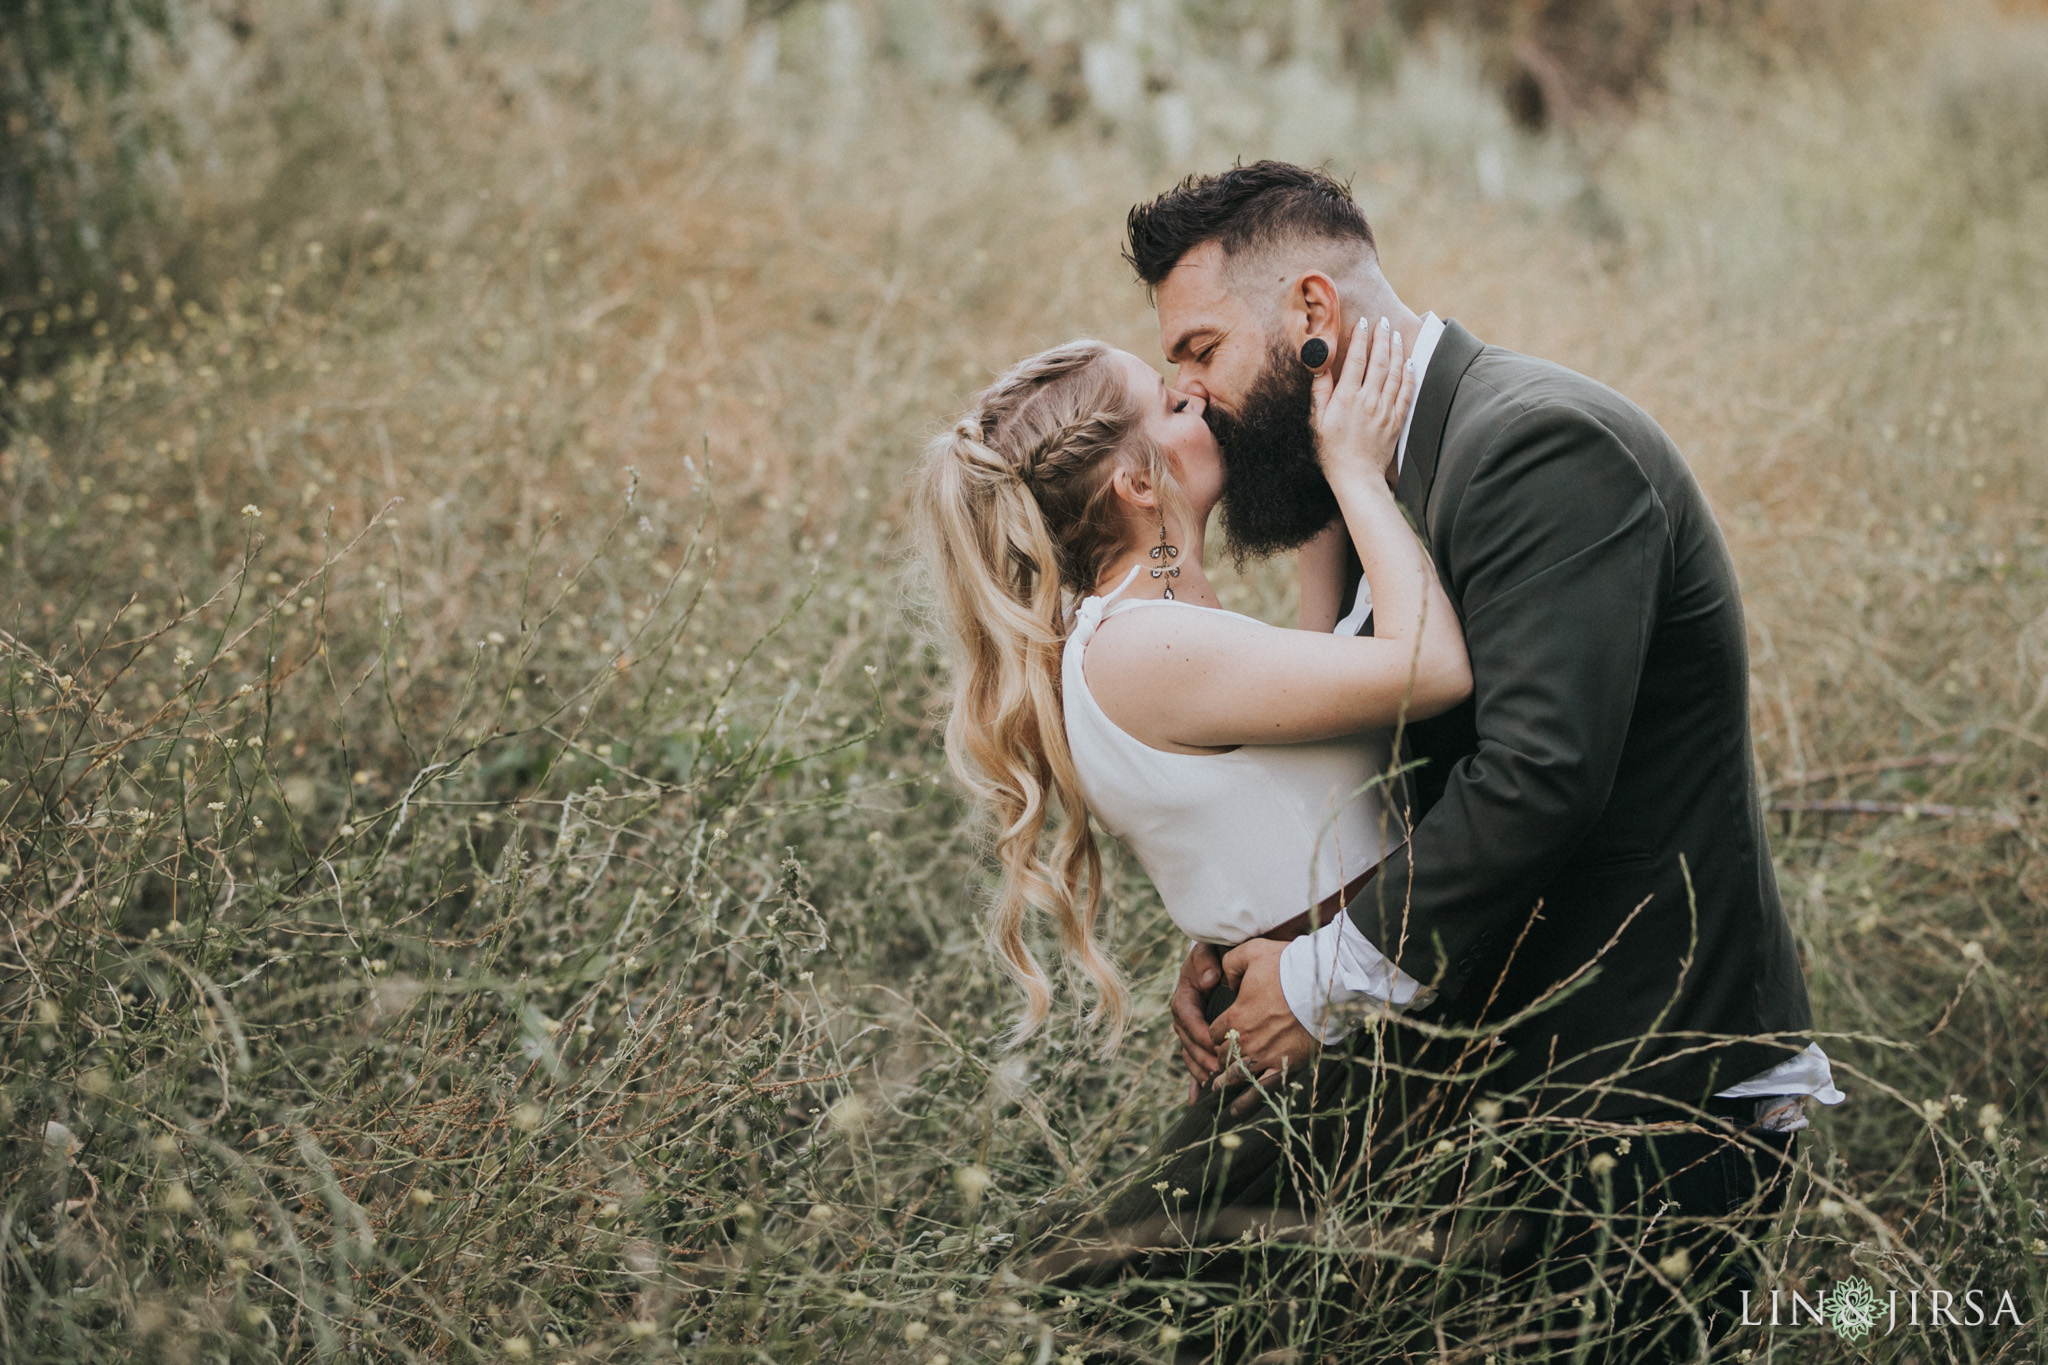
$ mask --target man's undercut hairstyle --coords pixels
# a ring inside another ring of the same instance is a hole
[[[1286,243],[1319,239],[1361,243],[1368,253],[1376,254],[1376,244],[1368,221],[1346,185],[1323,172],[1278,161],[1264,160],[1211,175],[1192,175],[1150,202],[1134,206],[1128,217],[1126,258],[1151,293],[1192,249],[1215,240],[1228,258]]]

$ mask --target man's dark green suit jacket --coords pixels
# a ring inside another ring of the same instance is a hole
[[[1452,1026],[1509,1024],[1492,1047],[1481,1091],[1517,1095],[1536,1109],[1625,1117],[1673,1100],[1690,1104],[1774,1065],[1805,1045],[1811,1018],[1805,983],[1776,887],[1752,763],[1746,630],[1733,563],[1702,493],[1672,441],[1648,415],[1615,391],[1560,366],[1484,344],[1451,321],[1433,354],[1417,400],[1396,494],[1424,536],[1465,630],[1476,688],[1471,700],[1446,715],[1406,726],[1400,750],[1410,762],[1410,838],[1349,909],[1358,927],[1405,971],[1439,990],[1420,1018]],[[1777,1034],[1780,1044],[1719,1040]]]

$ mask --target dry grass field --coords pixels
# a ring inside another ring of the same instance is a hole
[[[1351,176],[1407,301],[1615,384],[1660,418],[1692,459],[1736,552],[1750,607],[1757,737],[1781,880],[1847,1105],[1819,1117],[1781,1234],[1763,1247],[1774,1286],[2011,1291],[2025,1327],[1902,1326],[1857,1345],[1821,1328],[1744,1338],[1752,1360],[2037,1361],[2048,1357],[2048,864],[2048,21],[1994,7],[1877,5],[1756,43],[1735,29],[1674,38],[1635,104],[1519,126],[1460,28],[1339,30],[1360,7],[1173,4],[975,9],[937,4],[269,3],[193,18],[147,82],[175,152],[151,164],[174,205],[114,284],[12,297],[0,318],[0,655],[0,1357],[10,1362],[372,1360],[1035,1362],[1171,1358],[1174,1335],[1222,1306],[1148,1292],[1065,1306],[1017,1281],[1008,1238],[1021,1210],[1097,1189],[1163,1125],[1179,1083],[1163,1005],[1178,942],[1134,867],[1115,873],[1112,933],[1140,983],[1139,1030],[1111,1062],[1089,1053],[1070,998],[1049,1033],[1013,1055],[996,1045],[1014,1002],[977,938],[990,866],[937,745],[938,669],[906,526],[906,475],[925,436],[1019,354],[1083,333],[1157,356],[1149,308],[1118,257],[1123,212],[1185,171],[1275,153]],[[1482,1362],[1501,1349],[1478,1318],[1464,1346],[1390,1313],[1373,1359]],[[1232,606],[1286,620],[1286,574],[1220,566]]]

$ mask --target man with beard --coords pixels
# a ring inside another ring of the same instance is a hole
[[[1745,625],[1732,564],[1705,499],[1666,433],[1619,393],[1564,368],[1484,344],[1458,324],[1408,309],[1385,280],[1371,228],[1344,186],[1315,171],[1267,161],[1188,181],[1130,213],[1128,257],[1156,301],[1162,344],[1181,391],[1202,396],[1226,462],[1223,529],[1241,557],[1300,547],[1331,524],[1336,506],[1318,471],[1310,409],[1313,373],[1339,368],[1358,320],[1398,330],[1421,383],[1391,478],[1465,627],[1476,692],[1461,708],[1403,730],[1408,839],[1341,917],[1287,944],[1256,938],[1223,956],[1197,945],[1173,995],[1174,1024],[1197,1084],[1218,1083],[1238,1058],[1327,1085],[1332,1060],[1373,1058],[1372,1140],[1449,1132],[1472,1116],[1514,1138],[1499,1200],[1481,1217],[1486,1275],[1548,1278],[1526,1301],[1552,1309],[1575,1293],[1599,1303],[1563,1330],[1614,1329],[1616,1359],[1690,1358],[1699,1321],[1718,1337],[1747,1275],[1730,1247],[1776,1208],[1805,1097],[1840,1100],[1811,1029],[1805,983],[1775,884],[1751,760]],[[1399,1015],[1360,970],[1371,946],[1435,992],[1426,1006]],[[1587,1136],[1619,1121],[1654,1126],[1588,1161]],[[1606,1235],[1634,1251],[1574,1258]],[[1371,629],[1362,602],[1338,628]],[[1433,1254],[1456,1257],[1446,1232]]]

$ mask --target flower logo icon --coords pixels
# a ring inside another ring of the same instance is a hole
[[[1880,1303],[1875,1289],[1860,1277],[1837,1283],[1827,1297],[1827,1320],[1838,1335],[1851,1342],[1858,1342],[1874,1328],[1880,1315]]]

